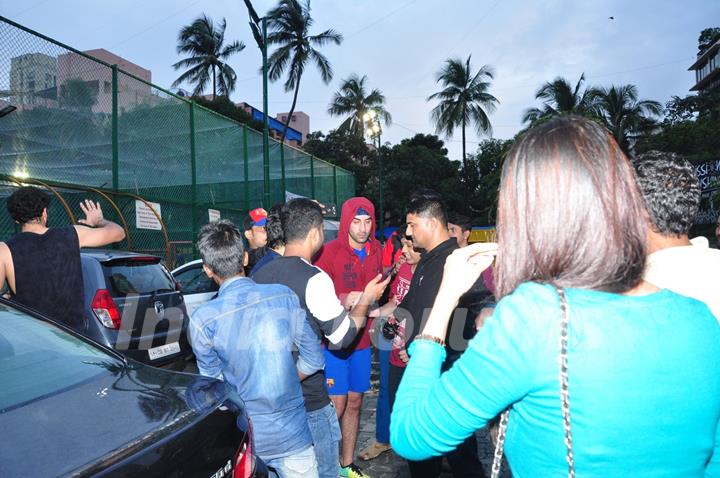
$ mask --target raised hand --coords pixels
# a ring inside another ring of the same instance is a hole
[[[96,227],[104,225],[105,221],[103,215],[99,202],[94,202],[88,199],[86,199],[80,203],[80,207],[86,217],[83,219],[78,220],[79,223],[87,226]]]

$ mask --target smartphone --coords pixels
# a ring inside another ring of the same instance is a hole
[[[394,268],[390,268],[390,269],[383,273],[380,282],[383,282],[389,277],[393,274]]]

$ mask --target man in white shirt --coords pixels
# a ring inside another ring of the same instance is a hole
[[[704,237],[688,238],[699,208],[701,189],[693,167],[688,161],[675,154],[653,151],[640,155],[633,161],[639,185],[649,214],[648,253],[644,279],[655,285],[704,302],[720,322],[720,250],[709,248],[708,239]]]

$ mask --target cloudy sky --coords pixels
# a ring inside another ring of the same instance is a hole
[[[383,141],[397,142],[418,132],[432,132],[428,114],[434,105],[425,98],[437,90],[435,74],[446,58],[471,56],[475,68],[487,63],[495,69],[495,79],[490,90],[501,102],[491,118],[494,138],[511,138],[521,127],[521,115],[526,108],[538,105],[533,94],[542,83],[561,75],[575,82],[583,72],[591,85],[636,84],[641,97],[665,102],[675,95],[685,96],[694,82],[694,74],[686,70],[695,58],[698,33],[705,28],[720,25],[720,1],[714,0],[574,0],[313,0],[314,32],[333,27],[345,36],[342,46],[327,46],[323,50],[334,66],[335,79],[325,86],[316,71],[310,68],[303,78],[297,109],[310,114],[312,130],[329,131],[342,121],[327,114],[328,102],[343,78],[353,73],[368,75],[369,85],[384,92],[394,124],[384,130]],[[244,41],[246,49],[228,61],[238,75],[237,89],[230,97],[235,101],[246,101],[260,108],[262,104],[262,82],[257,72],[261,59],[247,24],[247,14],[242,0],[22,0],[0,0],[0,14],[81,50],[105,48],[152,71],[153,82],[167,88],[179,74],[170,65],[180,59],[175,50],[178,30],[204,12],[214,20],[227,19],[226,39]],[[270,114],[288,110],[292,99],[278,83],[270,86]],[[453,138],[446,138],[451,159],[461,159],[460,132]],[[254,5],[261,15],[275,4],[272,0],[254,0]],[[473,152],[479,139],[472,131],[468,136],[468,150]]]

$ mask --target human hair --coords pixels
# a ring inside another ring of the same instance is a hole
[[[467,216],[460,214],[454,214],[449,217],[449,222],[456,225],[460,227],[463,232],[471,230],[472,226],[472,221]]]
[[[30,221],[41,217],[44,209],[48,207],[51,199],[50,195],[38,188],[29,186],[25,186],[19,188],[9,196],[6,202],[6,207],[13,220],[22,225]]]
[[[633,162],[637,179],[654,232],[670,236],[680,236],[687,235],[694,224],[700,206],[701,188],[694,167],[682,157],[674,153],[655,151],[651,151],[637,156]]]
[[[220,279],[227,279],[241,274],[243,270],[243,261],[244,249],[242,235],[239,229],[230,220],[219,220],[204,225],[200,230],[197,241],[197,247],[204,264],[208,266]]]
[[[267,246],[271,249],[276,249],[279,247],[284,246],[285,242],[284,233],[281,216],[282,210],[284,204],[280,203],[273,206],[269,209],[265,228],[267,236]]]
[[[498,298],[508,295],[523,282],[532,281],[564,287],[582,288],[620,293],[630,290],[641,281],[646,254],[646,229],[643,201],[630,163],[616,142],[605,128],[587,119],[571,115],[557,118],[529,130],[512,147],[503,167],[499,194],[497,231],[499,247],[495,272]]]
[[[397,237],[399,238],[403,238],[406,236],[407,230],[407,224],[403,223],[397,228],[396,233]]]
[[[281,213],[282,226],[284,231],[285,240],[286,244],[304,241],[312,229],[323,227],[323,219],[321,207],[316,202],[306,198],[296,198],[287,202],[284,206]]]
[[[407,213],[426,218],[435,218],[441,223],[443,227],[447,228],[448,220],[445,206],[441,196],[435,191],[428,189],[420,189],[412,193],[409,204],[407,208]]]

